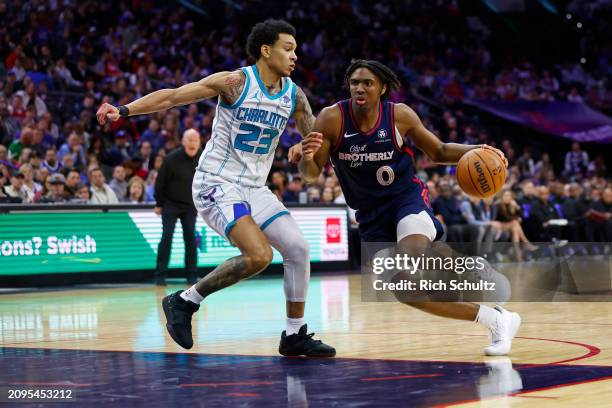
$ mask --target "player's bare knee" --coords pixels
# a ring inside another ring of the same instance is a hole
[[[263,270],[271,263],[273,255],[270,247],[261,245],[257,247],[246,254],[250,267],[253,271],[255,273],[261,272]]]

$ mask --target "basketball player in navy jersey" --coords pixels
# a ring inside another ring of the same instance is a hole
[[[314,339],[313,334],[309,334],[303,317],[310,274],[309,253],[308,245],[297,224],[287,209],[265,185],[273,161],[276,147],[290,117],[294,118],[301,134],[306,135],[311,131],[315,119],[305,94],[290,78],[297,61],[295,28],[284,20],[267,20],[254,26],[247,39],[247,52],[257,63],[229,72],[219,72],[175,89],[163,89],[144,96],[124,106],[116,107],[105,102],[96,113],[100,124],[123,117],[161,111],[211,98],[217,98],[217,107],[211,137],[199,160],[192,186],[192,194],[196,208],[201,216],[212,229],[238,247],[240,255],[227,260],[187,290],[182,290],[165,297],[162,302],[167,321],[166,327],[170,335],[180,346],[189,349],[193,346],[191,319],[202,301],[208,296],[222,289],[259,273],[269,265],[273,256],[271,246],[277,249],[283,257],[287,320],[286,329],[281,335],[279,351],[284,356],[304,356],[333,357],[336,352],[334,348]]]
[[[456,164],[463,154],[473,149],[490,149],[500,156],[507,166],[507,161],[501,151],[485,145],[468,145],[445,143],[424,127],[416,113],[404,103],[395,104],[385,100],[392,91],[400,86],[397,76],[381,62],[366,60],[354,60],[347,69],[344,79],[352,97],[323,109],[317,118],[312,132],[290,151],[290,160],[294,161],[301,156],[298,168],[307,182],[316,182],[326,162],[330,157],[349,207],[356,209],[360,235],[363,242],[397,242],[400,250],[419,256],[444,234],[442,226],[434,216],[428,201],[428,192],[422,182],[414,176],[413,153],[406,143],[408,138],[434,162],[442,164]],[[483,351],[488,355],[504,355],[510,351],[512,341],[521,323],[519,315],[497,306],[493,308],[468,302],[418,302],[403,300],[407,304],[438,316],[479,322],[490,329],[493,343]]]

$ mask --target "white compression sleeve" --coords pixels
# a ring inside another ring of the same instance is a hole
[[[263,230],[271,245],[280,252],[283,258],[284,272],[284,289],[287,300],[291,302],[305,302],[310,276],[309,247],[302,233],[294,219],[289,215],[285,215],[276,219]]]

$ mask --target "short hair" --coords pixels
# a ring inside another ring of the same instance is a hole
[[[389,68],[385,65],[377,61],[373,60],[353,59],[345,72],[344,82],[348,89],[349,85],[349,81],[352,74],[359,68],[365,68],[371,71],[387,88],[385,92],[382,96],[383,99],[389,96],[391,92],[401,87],[401,83],[397,75]]]
[[[95,172],[98,171],[102,172],[104,174],[100,168],[98,167],[94,167],[90,169],[89,168],[88,174],[91,175]]]
[[[268,19],[263,22],[257,23],[252,29],[247,39],[246,49],[249,56],[256,60],[257,60],[261,57],[261,45],[273,45],[279,38],[279,34],[284,33],[295,37],[296,33],[295,27],[286,21],[282,20]]]

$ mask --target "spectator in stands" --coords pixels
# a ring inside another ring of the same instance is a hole
[[[83,84],[73,78],[72,73],[65,63],[65,58],[59,58],[54,68],[53,73],[55,77],[63,86],[65,88],[72,86],[80,86]]]
[[[18,131],[20,127],[19,122],[15,118],[11,117],[8,107],[8,102],[6,97],[2,96],[0,91],[0,146],[4,145],[8,145],[13,141],[14,136]]]
[[[607,173],[607,167],[604,158],[602,154],[598,154],[595,159],[590,162],[588,168],[588,174],[592,176],[604,177]]]
[[[42,167],[46,168],[50,173],[54,173],[60,170],[60,164],[57,159],[57,152],[54,147],[49,149],[45,152],[44,159],[42,163]]]
[[[57,157],[64,167],[73,167],[84,168],[86,164],[86,157],[82,139],[80,135],[76,131],[72,131],[69,135],[66,142],[61,146],[57,154]],[[70,162],[65,161],[66,156],[70,156]]]
[[[45,103],[41,97],[37,93],[36,85],[33,81],[29,81],[26,86],[25,90],[19,91],[16,93],[22,97],[22,101],[24,108],[31,105],[35,107],[36,117],[41,118],[47,111],[47,107]]]
[[[288,182],[287,187],[285,191],[282,196],[282,201],[289,203],[298,203],[300,194],[304,191],[304,185],[301,176],[298,174],[293,174],[290,181]]]
[[[48,169],[42,166],[34,169],[34,179],[41,187],[41,194],[44,195],[45,189],[45,181],[47,177],[51,174],[48,170]],[[40,193],[39,196],[40,198]]]
[[[41,203],[61,203],[66,202],[64,195],[65,180],[64,176],[60,173],[56,173],[49,176],[46,184],[48,189],[48,191],[40,200]]]
[[[6,179],[4,175],[2,174],[0,174],[0,203],[8,201],[7,200],[7,196],[4,192],[4,185],[6,181]]]
[[[525,147],[521,156],[517,161],[518,166],[522,177],[529,177],[533,175],[535,166],[533,159],[531,155],[531,150],[529,147]]]
[[[596,201],[592,204],[591,208],[587,213],[587,220],[585,230],[587,241],[607,242],[608,243],[612,242],[612,187],[606,188],[601,196],[601,200]]]
[[[478,234],[478,227],[467,225],[467,221],[464,217],[459,206],[459,203],[453,193],[452,187],[448,182],[444,182],[439,187],[440,196],[432,203],[432,208],[437,218],[441,221],[445,228],[448,242],[476,242]]]
[[[156,170],[152,170],[148,172],[146,180],[145,193],[145,201],[148,202],[155,202],[154,192],[155,190],[155,186],[156,180],[158,173]]]
[[[21,200],[22,203],[32,203],[34,196],[29,194],[27,189],[24,186],[24,174],[19,171],[15,170],[11,175],[10,179],[10,183],[8,186],[4,186],[4,193],[6,196],[15,198]]]
[[[8,155],[9,160],[16,162],[21,157],[22,151],[25,147],[29,147],[32,143],[33,131],[31,127],[25,127],[21,129],[20,135],[18,139],[13,140],[8,149],[9,154]]]
[[[145,203],[146,199],[145,192],[145,183],[143,179],[137,176],[133,176],[130,180],[128,184],[125,199],[124,201],[134,204],[140,204]]]
[[[151,142],[147,141],[141,141],[139,152],[137,158],[142,162],[141,167],[144,172],[142,175],[145,178],[150,168],[151,170],[153,163],[153,148]]]
[[[158,151],[154,159],[153,170],[159,172],[163,163],[163,160],[166,155],[166,151],[163,148],[159,150]]]
[[[475,227],[479,230],[475,242],[479,244],[477,248],[477,253],[484,252],[480,243],[485,242],[489,244],[495,239],[502,230],[501,225],[498,221],[495,221],[496,214],[495,209],[491,204],[492,198],[482,199],[472,196],[468,196],[468,199],[464,200],[460,203],[460,208],[464,217],[467,221],[467,224]],[[485,251],[490,250],[490,245],[487,244]]]
[[[553,171],[553,167],[550,161],[550,157],[548,153],[543,153],[540,159],[534,167],[534,176],[538,179],[543,180],[550,171]]]
[[[105,182],[105,177],[102,171],[99,168],[95,168],[89,171],[89,178],[91,185],[92,196],[91,201],[92,204],[118,204],[118,200],[116,195],[112,189]]]
[[[110,165],[115,166],[119,165],[126,161],[130,160],[132,155],[130,141],[129,143],[127,131],[121,130],[116,133],[114,143],[110,150],[108,157],[108,161],[106,164]]]
[[[126,201],[129,196],[128,193],[128,183],[126,180],[126,171],[122,164],[114,167],[112,178],[108,185],[114,192],[117,198],[121,201]]]
[[[149,121],[148,127],[142,134],[140,138],[140,142],[141,146],[144,142],[149,142],[155,151],[162,147],[162,139],[160,136],[160,128],[159,121],[155,118],[151,118]]]
[[[585,173],[588,167],[589,163],[589,157],[587,152],[581,149],[580,143],[576,142],[572,142],[571,151],[567,152],[565,157],[564,168],[564,175],[569,178],[573,177],[576,173]]]
[[[74,202],[83,204],[87,204],[90,202],[91,198],[91,192],[88,186],[84,183],[79,183],[76,187],[74,196],[71,200],[71,202]]]
[[[341,186],[338,185],[333,188],[333,191],[334,203],[339,203],[346,204],[346,203]]]
[[[583,103],[583,99],[581,95],[579,93],[577,88],[576,87],[572,87],[568,95],[567,96],[567,100],[571,102],[574,102]]]
[[[559,238],[560,233],[549,228],[550,224],[550,220],[558,218],[558,215],[553,203],[551,202],[549,189],[545,186],[540,186],[536,189],[538,196],[538,200],[535,201],[531,207],[530,214],[530,219],[532,220],[537,240],[542,242],[551,241],[552,238]]]
[[[35,201],[42,191],[42,185],[38,183],[34,180],[34,172],[33,167],[29,164],[25,164],[20,167],[19,171],[24,177],[24,188],[26,191],[28,196],[33,199],[29,202]]]
[[[23,98],[20,94],[16,94],[12,96],[11,103],[9,110],[11,117],[16,121],[21,124],[26,116],[26,109],[24,104],[23,106]]]
[[[334,200],[333,192],[333,188],[331,187],[324,187],[321,194],[320,202],[323,204],[332,204]]]
[[[568,224],[566,228],[568,240],[572,242],[578,242],[582,241],[583,232],[585,227],[585,215],[587,211],[587,207],[582,198],[582,187],[577,183],[571,183],[568,188],[568,195],[562,205],[563,218],[568,219]]]
[[[439,197],[439,194],[438,189],[435,182],[430,180],[431,181],[427,181],[426,185],[429,195],[429,202],[432,203]]]
[[[8,151],[6,147],[4,145],[0,145],[0,162],[8,162]]]
[[[520,207],[514,198],[511,190],[506,189],[503,190],[499,201],[496,206],[496,221],[499,221],[502,231],[508,231],[511,235],[511,240],[514,245],[517,260],[522,261],[522,252],[519,244],[523,244],[529,250],[533,250],[538,249],[529,240],[524,233],[522,226],[521,209]]]
[[[521,192],[520,200],[517,201],[521,204],[530,204],[537,199],[535,187],[532,181],[528,179],[524,181],[520,184]]]
[[[319,203],[320,201],[320,191],[318,187],[313,186],[313,187],[308,188],[307,193],[308,204],[309,203]]]
[[[277,171],[272,173],[270,177],[270,181],[271,185],[275,187],[276,191],[275,194],[279,195],[281,202],[283,196],[285,193],[287,186],[287,179],[286,174],[282,171]]]
[[[549,189],[550,195],[549,199],[555,206],[557,211],[557,215],[562,218],[561,207],[565,200],[565,191],[564,184],[558,181],[554,181],[549,184]]]
[[[68,171],[66,176],[66,180],[64,192],[66,198],[69,199],[76,196],[77,187],[81,184],[81,177],[79,171],[73,168]]]

